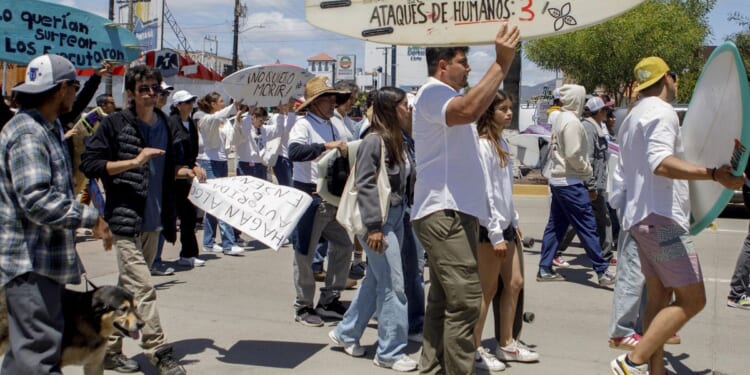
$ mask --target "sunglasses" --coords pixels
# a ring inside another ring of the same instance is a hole
[[[677,80],[678,76],[675,72],[671,71],[667,72],[667,74],[668,75],[669,75],[675,83]]]
[[[137,87],[138,94],[144,94],[152,92],[156,94],[162,93],[161,92],[161,88],[159,84],[154,84],[150,86],[146,85],[144,85]]]
[[[66,81],[66,85],[74,88],[75,92],[77,92],[80,90],[81,86],[81,84],[76,80],[68,80],[70,81]]]

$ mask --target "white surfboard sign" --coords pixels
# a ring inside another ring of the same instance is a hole
[[[682,127],[682,133],[685,159],[700,166],[717,167],[724,165],[733,165],[737,177],[743,174],[748,158],[747,148],[750,147],[750,90],[742,60],[735,45],[730,42],[725,42],[714,50],[703,69],[694,90]],[[732,191],[713,181],[690,180],[689,184],[691,212],[691,233],[695,235],[711,224],[726,206],[733,195]]]
[[[228,76],[222,80],[222,85],[228,94],[237,100],[244,99],[244,104],[271,107],[287,102],[292,98],[303,97],[305,85],[310,78],[314,77],[313,74],[298,66],[282,64],[273,64],[271,65],[258,65],[243,69]]]
[[[512,26],[519,26],[522,39],[528,40],[572,31],[596,24],[621,14],[643,2],[643,0],[454,0],[305,0],[306,20],[316,27],[352,37],[385,44],[431,46],[446,45],[471,45],[492,44],[502,22],[507,22]]]

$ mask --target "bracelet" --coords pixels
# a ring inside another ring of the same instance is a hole
[[[711,171],[711,177],[713,181],[717,181],[716,174],[717,168],[712,168]]]

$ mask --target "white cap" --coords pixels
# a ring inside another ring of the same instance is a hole
[[[553,100],[560,99],[561,97],[560,90],[561,89],[557,88],[553,90],[552,95]]]
[[[591,97],[586,103],[585,106],[588,111],[593,113],[597,112],[606,106],[602,99],[598,96],[593,96],[595,97]]]
[[[75,80],[77,79],[75,68],[69,60],[61,56],[53,54],[48,54],[36,57],[31,61],[27,67],[24,83],[12,89],[12,91],[21,93],[36,94],[45,92],[52,89],[61,82]]]
[[[190,101],[198,99],[197,98],[197,96],[190,94],[188,91],[184,90],[178,90],[180,91],[176,91],[172,96],[172,99],[173,103],[182,103]]]
[[[174,87],[169,85],[164,81],[162,81],[161,84],[161,90],[166,91],[173,91],[174,89]]]

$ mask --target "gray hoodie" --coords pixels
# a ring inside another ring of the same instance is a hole
[[[556,118],[552,125],[550,165],[550,173],[552,178],[577,178],[585,181],[592,177],[592,169],[589,159],[589,153],[585,129],[579,118],[582,114],[585,101],[585,87],[578,85],[568,84],[560,88],[562,107],[561,113]]]

